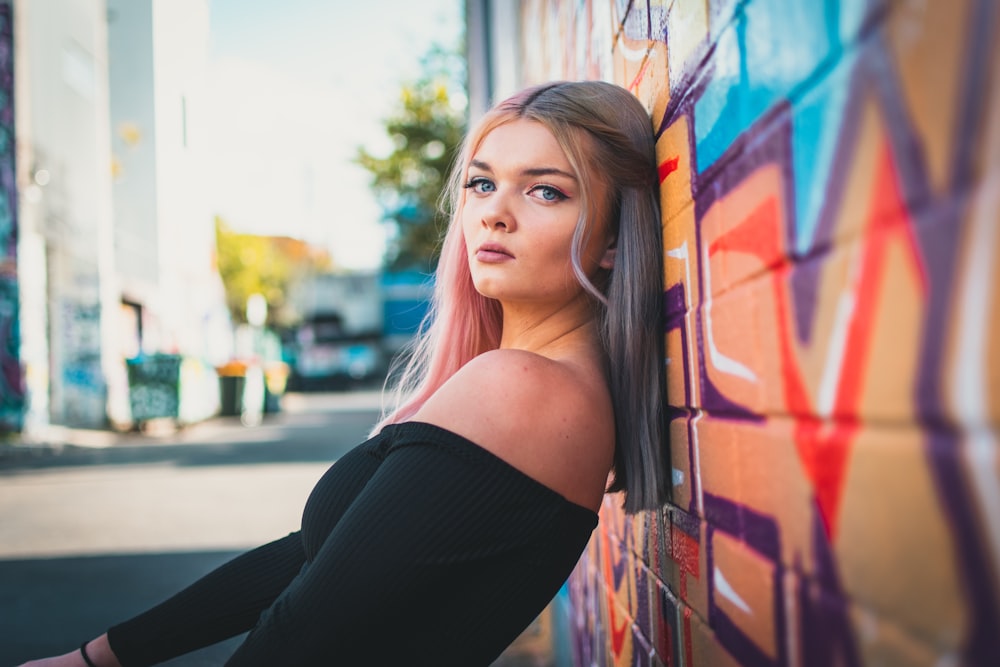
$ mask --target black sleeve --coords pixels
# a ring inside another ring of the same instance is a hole
[[[159,605],[128,621],[110,628],[108,632],[109,643],[120,663],[126,667],[152,665],[237,635],[250,629],[257,621],[261,612],[269,606],[297,575],[305,560],[300,534],[297,532],[238,556]]]

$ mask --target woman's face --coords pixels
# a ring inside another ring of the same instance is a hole
[[[610,268],[613,255],[603,203],[606,199],[603,185],[598,183],[580,183],[563,151],[550,131],[542,123],[520,119],[503,124],[488,133],[471,158],[468,168],[460,218],[464,233],[470,269],[476,289],[485,296],[507,303],[560,303],[577,297],[583,289],[573,274],[571,259],[572,236],[581,213],[581,189],[586,187],[590,209],[600,207],[600,215],[592,215],[590,237],[581,254],[582,267],[588,276],[593,276],[599,267]]]

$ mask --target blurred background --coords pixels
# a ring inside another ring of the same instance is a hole
[[[462,2],[458,0],[346,2],[235,0],[108,0],[104,2],[28,0],[2,3],[4,210],[0,232],[5,254],[0,310],[8,332],[0,417],[4,430],[42,441],[51,427],[137,429],[156,419],[191,424],[217,414],[253,414],[278,409],[282,392],[381,383],[389,360],[413,334],[425,312],[437,236],[436,197],[467,118]]]
[[[333,460],[364,439],[380,413],[380,391],[390,362],[414,335],[426,312],[442,219],[437,200],[469,115],[464,0],[337,0],[0,0],[0,478],[0,665],[61,653],[159,601],[241,551],[295,530],[308,491]],[[550,664],[552,629],[546,612],[496,664]],[[238,643],[239,637],[169,662],[176,667],[222,664]]]

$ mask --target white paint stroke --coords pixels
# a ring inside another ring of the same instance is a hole
[[[989,353],[990,336],[988,316],[992,290],[996,289],[994,250],[997,246],[998,225],[995,220],[996,211],[1000,208],[1000,176],[980,185],[975,201],[974,213],[970,220],[969,251],[955,330],[958,336],[957,351],[952,394],[952,405],[962,422],[972,429],[966,443],[966,462],[972,483],[980,499],[979,505],[985,516],[985,525],[995,564],[1000,561],[1000,479],[996,477],[998,443],[995,432],[989,427],[989,390],[988,365],[985,358]]]
[[[709,260],[707,246],[703,250],[703,262],[705,281],[705,296],[706,336],[709,348],[709,356],[714,367],[721,372],[748,380],[748,381],[756,383],[758,379],[751,369],[736,360],[721,353],[718,349],[714,339],[712,323],[712,308],[713,302],[712,298]]]
[[[702,418],[704,413],[699,412],[691,421],[691,441],[693,453],[692,470],[693,481],[697,483],[693,486],[696,490],[696,500],[698,515],[704,517],[704,508],[702,482],[700,471],[700,447],[698,437],[697,424]]]
[[[668,250],[666,254],[669,257],[683,261],[685,272],[684,286],[685,294],[685,316],[682,320],[682,325],[687,330],[687,311],[693,303],[693,299],[691,291],[692,280],[690,254],[688,250],[688,244],[686,240],[680,247]],[[695,377],[698,368],[695,357],[694,333],[688,330],[688,343],[687,348],[689,376],[685,380],[692,394],[691,399],[694,404],[698,398],[694,395],[696,386]]]
[[[831,417],[836,399],[839,382],[844,365],[849,327],[856,303],[856,299],[852,291],[848,290],[843,292],[838,300],[832,331],[828,345],[824,367],[819,386],[816,409],[818,415],[824,417]]]
[[[641,48],[631,48],[626,45],[623,38],[619,37],[618,44],[621,53],[625,60],[633,62],[640,61],[648,54],[650,58],[655,57],[655,51],[646,46]]]
[[[714,570],[714,583],[716,591],[737,607],[746,613],[752,616],[752,611],[750,607],[738,594],[724,576],[720,568],[716,567]]]

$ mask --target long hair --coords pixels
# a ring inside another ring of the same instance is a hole
[[[607,186],[607,201],[593,201],[589,188],[581,188],[581,214],[574,231],[571,261],[577,280],[594,298],[614,409],[616,442],[613,481],[608,491],[625,491],[625,510],[631,512],[659,507],[666,499],[665,455],[666,445],[662,304],[662,247],[654,143],[649,116],[638,100],[623,88],[600,81],[550,83],[520,92],[490,110],[468,134],[451,173],[446,194],[450,223],[443,242],[430,309],[396,385],[396,403],[375,428],[409,419],[444,382],[475,356],[499,346],[503,318],[498,301],[481,296],[473,285],[459,216],[468,164],[486,135],[498,126],[520,118],[539,122],[553,133],[581,184],[600,182]],[[610,228],[617,237],[614,268],[599,272],[593,283],[582,269],[581,257],[594,215],[609,215]]]

